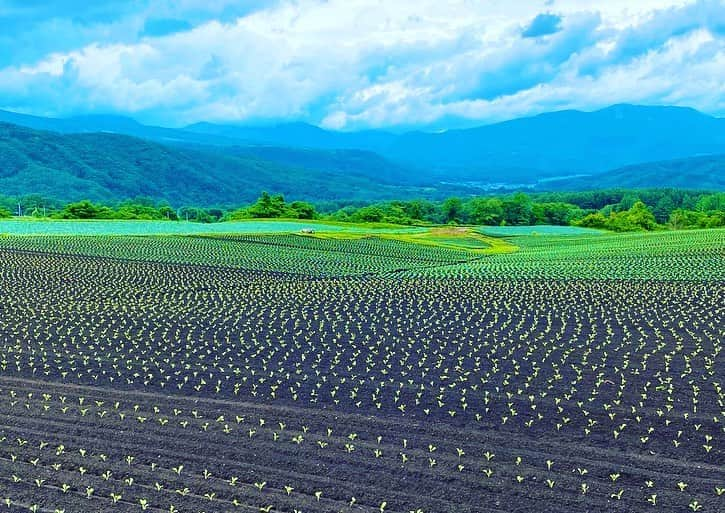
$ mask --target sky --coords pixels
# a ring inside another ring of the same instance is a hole
[[[164,126],[181,126],[200,121],[236,124],[259,124],[302,121],[337,130],[425,128],[438,129],[477,125],[562,109],[594,110],[618,103],[689,106],[715,116],[725,116],[725,0],[235,0],[63,0],[0,0],[0,109],[56,117],[93,114],[117,114]]]

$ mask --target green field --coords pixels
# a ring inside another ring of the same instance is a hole
[[[13,235],[0,235],[0,247],[35,251],[119,259],[219,266],[305,275],[344,276],[394,273],[401,277],[506,279],[513,278],[544,279],[659,279],[663,280],[722,279],[725,274],[725,229],[616,234],[575,228],[548,227],[549,235],[529,232],[532,227],[500,230],[505,236],[492,237],[472,228],[417,228],[278,221],[252,221],[204,225],[189,223],[125,221],[10,222],[0,224],[0,228],[15,228]],[[302,228],[315,228],[312,234],[301,233]],[[49,228],[42,236],[38,232]]]
[[[423,273],[409,272],[409,276],[432,276],[454,278],[484,278],[575,279],[579,278],[596,279],[631,279],[684,280],[701,279],[716,280],[725,278],[725,229],[709,230],[642,232],[615,234],[597,231],[564,236],[518,235],[505,239],[518,247],[518,251],[495,255],[468,263],[427,270]]]
[[[133,236],[148,235],[188,235],[213,234],[293,233],[308,228],[328,232],[378,233],[397,232],[414,232],[420,229],[387,225],[361,225],[326,222],[287,220],[252,220],[207,224],[181,221],[107,220],[0,220],[0,235],[63,235],[67,236],[82,235],[104,236],[123,235]]]
[[[538,226],[490,226],[482,227],[478,230],[483,234],[498,237],[529,236],[565,236],[588,235],[596,235],[606,233],[599,230],[570,226],[536,225]]]

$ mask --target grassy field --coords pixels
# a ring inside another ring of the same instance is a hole
[[[725,338],[725,230],[613,234],[574,230],[488,234],[474,228],[438,227],[416,228],[315,225],[315,234],[299,233],[311,223],[251,222],[230,224],[236,231],[137,234],[131,224],[58,223],[55,233],[0,236],[0,496],[3,512],[88,512],[449,513],[697,511],[715,513],[725,510],[722,343]],[[72,226],[83,227],[84,236],[71,234]]]
[[[62,235],[71,236],[84,235],[105,236],[174,235],[227,234],[286,233],[298,232],[305,228],[312,228],[319,231],[332,232],[372,233],[401,232],[414,232],[421,229],[382,224],[361,224],[294,220],[250,220],[208,224],[180,221],[108,220],[75,220],[12,219],[8,220],[0,220],[0,234],[9,235]]]
[[[597,232],[593,233],[562,234],[553,236],[529,235],[508,236],[503,239],[519,249],[513,252],[503,251],[488,258],[426,271],[424,275],[446,278],[473,278],[504,279],[512,277],[535,279],[574,279],[578,278],[597,279],[707,280],[721,280],[725,275],[725,229],[709,230],[642,232],[619,234]],[[413,269],[409,275],[418,275]]]
[[[431,227],[397,230],[390,229],[384,232],[369,230],[327,232],[323,230],[313,234],[315,238],[344,240],[353,241],[374,238],[397,241],[410,244],[436,247],[444,249],[462,250],[478,255],[508,253],[516,251],[518,247],[502,238],[487,236],[482,234],[474,228],[468,227]]]
[[[595,235],[607,233],[599,230],[569,226],[560,226],[540,225],[538,226],[488,226],[479,228],[480,232],[486,235],[497,237],[534,236],[547,236],[545,237],[560,236]]]

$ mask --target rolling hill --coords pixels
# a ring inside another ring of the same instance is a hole
[[[185,131],[259,143],[320,149],[341,148],[354,148],[374,151],[389,159],[417,169],[428,180],[494,181],[499,182],[528,180],[534,182],[537,178],[598,172],[640,163],[704,155],[725,153],[725,119],[712,117],[689,108],[627,105],[623,104],[592,112],[570,110],[554,112],[479,127],[434,133],[410,132],[398,135],[383,131],[333,132],[303,124],[290,124],[267,127],[238,127],[202,123],[186,127]]]
[[[214,148],[168,146],[124,135],[105,133],[61,134],[0,123],[0,192],[5,195],[39,194],[62,200],[84,199],[112,201],[142,196],[168,201],[175,205],[235,205],[255,199],[263,189],[282,194],[294,199],[323,200],[375,200],[427,195],[431,189],[390,185],[403,170],[379,158],[368,158],[355,151],[348,157],[346,152],[315,152],[305,160],[293,152],[287,155],[288,164],[264,160],[263,150],[256,154],[241,148],[232,148],[223,153]]]
[[[725,119],[711,117],[691,109],[672,107],[649,107],[626,105],[618,105],[595,112],[560,111],[467,130],[456,130],[438,134],[413,133],[401,135],[383,154],[390,159],[411,164],[427,162],[449,176],[470,180],[510,174],[519,178],[544,177],[594,173],[640,163],[689,157],[701,155],[725,153]]]
[[[245,126],[223,125],[208,123],[197,123],[184,128],[184,132],[193,133],[199,135],[220,137],[224,140],[234,140],[257,145],[290,146],[311,149],[356,149],[384,153],[386,149],[393,144],[397,137],[394,133],[378,130],[369,130],[353,132],[330,131],[305,123],[285,123],[267,126]]]
[[[112,201],[144,195],[176,204],[234,205],[252,200],[263,190],[282,193],[293,199],[363,201],[480,194],[493,182],[509,188],[525,187],[537,190],[576,190],[620,187],[629,188],[668,187],[725,190],[725,120],[708,116],[690,109],[620,105],[592,113],[563,111],[481,127],[433,134],[419,132],[399,135],[374,131],[347,133],[332,132],[300,123],[259,128],[201,124],[185,129],[150,127],[119,116],[89,116],[64,119],[44,118],[0,111],[0,193],[6,195],[41,194],[61,200],[87,199]]]
[[[305,150],[304,158],[312,158],[312,151],[355,150],[368,152],[355,156],[356,166],[366,166],[361,161],[382,159],[410,171],[401,176],[414,176],[419,183],[454,182],[501,183],[515,184],[534,183],[541,179],[595,173],[638,164],[700,156],[725,154],[725,119],[712,117],[689,108],[627,105],[617,105],[594,112],[559,111],[479,127],[435,133],[413,132],[398,134],[383,131],[337,132],[302,123],[291,123],[258,127],[199,123],[180,129],[145,126],[129,118],[114,116],[89,116],[64,119],[42,118],[0,111],[0,121],[65,133],[92,132],[114,132],[179,146],[208,145],[218,146],[222,152],[241,146],[249,148],[249,154],[264,153],[265,160],[290,165],[290,148]]]
[[[622,188],[643,188],[660,187],[690,189],[697,188],[708,190],[725,191],[725,154],[708,156],[652,162],[628,166],[589,176],[568,179],[548,181],[539,185],[539,189],[546,190],[584,190]]]

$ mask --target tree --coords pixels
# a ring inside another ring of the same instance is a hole
[[[656,229],[658,225],[653,214],[643,202],[638,201],[628,210],[620,212],[611,211],[607,217],[602,211],[590,214],[573,224],[578,226],[611,230],[621,232],[625,231],[652,230]],[[681,223],[683,219],[679,218],[675,222]]]
[[[474,198],[467,203],[465,208],[468,219],[471,224],[486,225],[499,225],[504,217],[504,213],[503,202],[497,198]]]
[[[88,200],[83,200],[78,202],[67,204],[59,214],[58,217],[66,219],[109,219],[114,217],[114,213],[109,207],[101,205],[95,204]]]
[[[278,218],[283,216],[286,207],[284,197],[281,195],[271,195],[264,190],[261,195],[255,203],[246,210],[251,218]]]
[[[646,230],[652,230],[657,228],[657,222],[653,214],[643,202],[637,201],[627,213],[627,215],[629,222],[636,226]]]
[[[713,211],[725,211],[725,193],[718,193],[702,196],[697,202],[695,206],[695,210],[706,212]]]
[[[7,208],[1,207],[0,208],[0,218],[10,218],[12,217],[12,213]]]
[[[379,207],[375,206],[370,206],[366,207],[363,207],[359,209],[353,214],[352,218],[354,221],[369,222],[381,222],[384,217],[384,213]]]
[[[573,218],[583,215],[583,211],[575,205],[561,202],[550,202],[548,203],[534,203],[532,207],[532,214],[536,224],[569,225]]]
[[[640,201],[639,197],[636,193],[632,192],[627,192],[622,198],[619,203],[619,210],[622,211],[628,210],[633,207],[636,203]]]
[[[255,218],[284,218],[313,219],[317,217],[317,211],[313,205],[304,201],[295,201],[287,205],[282,195],[270,195],[267,191],[263,191],[255,203],[247,207],[240,208],[228,214],[225,219],[233,220]],[[222,217],[222,212],[215,209],[211,209],[207,212],[213,217],[219,218]]]
[[[290,202],[288,211],[292,214],[288,217],[293,217],[301,219],[314,219],[317,215],[315,208],[312,204],[302,201],[295,201],[291,203]]]
[[[217,220],[208,214],[206,210],[201,208],[195,207],[183,207],[179,209],[179,218],[190,221],[200,222],[205,223],[209,223],[213,222]]]
[[[605,215],[599,212],[589,214],[583,218],[573,224],[577,226],[588,228],[601,229],[608,229],[608,223],[609,219]]]
[[[676,209],[670,216],[668,225],[673,229],[702,228],[715,228],[725,226],[725,211],[721,210],[716,210],[709,213],[699,211],[680,209]]]
[[[506,224],[513,225],[528,225],[534,223],[532,202],[528,195],[524,193],[518,193],[503,202],[504,218]]]
[[[171,207],[167,205],[168,206],[163,206],[158,209],[158,211],[162,218],[168,219],[171,220],[178,220],[178,217],[176,211]]]
[[[677,209],[671,213],[669,219],[668,223],[671,228],[675,230],[683,229],[687,227],[690,221],[688,214],[688,211],[681,209]]]
[[[432,220],[432,218],[435,214],[435,205],[429,201],[423,200],[413,200],[406,202],[401,202],[401,205],[407,216],[412,220]]]
[[[675,209],[675,203],[669,195],[666,195],[661,198],[657,202],[653,210],[654,215],[657,222],[662,223],[666,222],[669,218],[671,214]]]
[[[443,223],[460,222],[460,217],[462,213],[462,202],[460,198],[456,197],[450,197],[443,202],[442,209]]]

